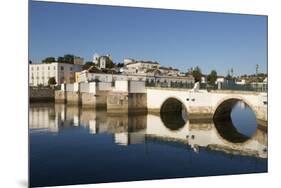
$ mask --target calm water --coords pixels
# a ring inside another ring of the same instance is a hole
[[[203,176],[263,172],[267,172],[267,132],[258,128],[254,115],[248,107],[240,103],[234,107],[231,116],[233,121],[224,123],[207,120],[172,118],[176,116],[150,114],[144,115],[120,115],[116,116],[110,115],[103,111],[97,111],[55,104],[32,104],[29,111],[30,141],[30,186],[45,186],[125,181],[169,178]],[[241,137],[246,138],[243,142],[238,142]],[[224,128],[229,126],[233,128]]]

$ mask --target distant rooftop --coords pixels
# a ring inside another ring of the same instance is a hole
[[[146,61],[140,60],[142,61],[136,61],[126,64],[129,65],[139,63],[153,64],[158,65],[159,65],[159,63],[155,61],[156,62],[150,61]]]

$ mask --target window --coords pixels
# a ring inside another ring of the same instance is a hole
[[[61,68],[62,72],[64,69],[64,67],[62,65]]]
[[[37,67],[37,72],[39,69],[39,67]]]
[[[70,71],[74,70],[72,69],[74,68],[70,67]]]
[[[48,70],[50,70],[50,67],[48,65]]]
[[[54,70],[56,70],[56,67],[54,65]]]
[[[32,72],[33,71],[33,67],[31,67]]]

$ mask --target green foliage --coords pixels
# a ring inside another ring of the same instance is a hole
[[[114,68],[115,64],[111,61],[113,60],[111,60],[108,58],[107,57],[106,64],[106,68]]]
[[[48,85],[53,85],[57,84],[56,79],[55,81],[55,77],[50,77],[48,81]]]
[[[117,67],[124,67],[124,63],[119,63],[118,62]]]
[[[208,75],[207,79],[209,84],[215,84],[215,83],[217,79],[217,72],[214,70],[213,69],[209,75]]]
[[[64,63],[68,63],[73,64],[74,62],[74,55],[69,54],[65,54],[67,55],[64,55],[63,60],[64,58]]]
[[[57,62],[62,63],[64,63],[64,58],[60,56],[59,56],[57,60]]]
[[[51,63],[56,61],[57,60],[53,57],[47,57],[41,62],[46,63]]]
[[[194,78],[196,83],[197,82],[201,82],[202,73],[200,68],[197,66],[195,68],[190,71],[192,71],[192,75]]]
[[[62,58],[61,56],[59,57],[58,58],[57,62],[62,63],[66,63],[73,64],[74,62],[74,57],[76,56],[69,54],[64,55]]]

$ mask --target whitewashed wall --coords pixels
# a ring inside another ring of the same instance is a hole
[[[115,86],[113,90],[113,91],[120,92],[128,92],[128,81],[115,81]]]
[[[141,81],[129,81],[129,93],[146,93],[146,91],[145,82]]]

